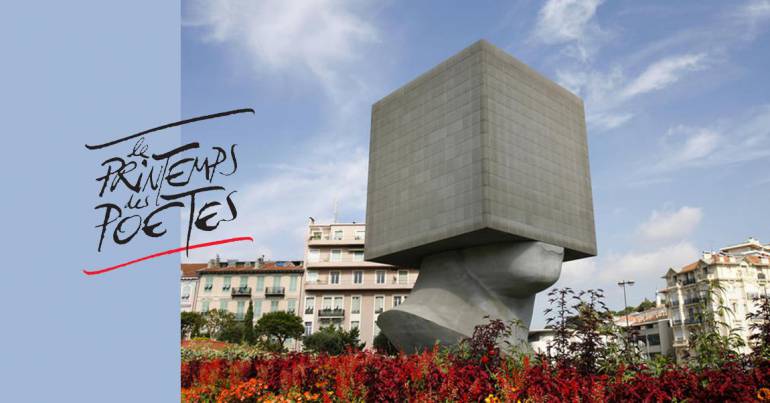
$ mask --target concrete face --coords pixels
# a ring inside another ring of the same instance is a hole
[[[366,260],[418,268],[423,257],[449,250],[500,242],[535,240],[565,248],[564,260],[596,255],[594,224],[583,105],[580,99],[485,41],[479,41],[373,105],[368,186]]]

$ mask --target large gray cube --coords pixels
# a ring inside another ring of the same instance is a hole
[[[596,255],[596,245],[583,100],[482,39],[374,104],[372,110],[367,209],[366,260],[418,268],[422,257],[442,251],[511,240],[536,240],[565,248],[565,261]]]

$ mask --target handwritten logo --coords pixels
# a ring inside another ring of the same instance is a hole
[[[146,142],[147,135],[166,129],[200,121],[245,113],[254,113],[254,109],[239,109],[184,120],[156,127],[102,144],[85,146],[90,150],[108,149],[115,152],[112,157],[106,158],[101,164],[102,173],[97,177],[99,204],[94,207],[99,213],[97,252],[101,252],[106,241],[125,246],[140,234],[153,238],[161,237],[167,233],[163,220],[169,217],[179,217],[179,212],[187,209],[189,213],[186,218],[186,241],[183,247],[163,251],[99,270],[84,270],[85,274],[91,275],[104,273],[145,260],[173,253],[232,242],[253,241],[250,237],[239,237],[192,245],[190,241],[193,230],[208,232],[216,230],[221,223],[235,220],[238,215],[233,196],[236,192],[215,183],[215,179],[234,175],[238,168],[235,143],[225,147],[216,146],[203,148],[195,141],[155,153]]]

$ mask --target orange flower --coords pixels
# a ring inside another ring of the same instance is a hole
[[[761,401],[765,401],[770,400],[770,389],[763,387],[764,388],[760,388],[757,392],[757,398]]]

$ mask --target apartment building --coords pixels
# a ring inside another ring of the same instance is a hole
[[[207,267],[207,263],[181,263],[180,300],[180,305],[181,311],[193,311],[197,293],[198,275],[197,271]]]
[[[303,318],[307,335],[329,325],[337,325],[347,330],[358,328],[360,332],[360,339],[371,347],[373,338],[380,332],[375,322],[379,314],[404,302],[413,286],[418,274],[417,270],[364,261],[365,224],[353,223],[316,224],[312,221],[308,228],[308,235],[305,256],[306,273],[304,290]]]
[[[673,345],[678,362],[690,355],[688,345],[694,331],[703,326],[703,318],[707,313],[725,324],[717,330],[725,336],[732,328],[747,342],[749,334],[749,324],[746,320],[746,314],[756,309],[752,299],[760,295],[767,295],[767,279],[770,274],[770,245],[763,245],[757,239],[749,238],[747,242],[726,247],[716,252],[704,252],[700,259],[677,270],[671,269],[662,277],[666,280],[666,288],[660,291],[665,300],[674,338]],[[730,309],[723,317],[718,315],[720,305]],[[747,346],[743,352],[749,351]]]
[[[213,259],[204,267],[197,270],[198,278],[197,290],[193,310],[197,312],[205,312],[215,309],[224,310],[234,313],[237,319],[243,319],[248,308],[249,301],[253,303],[254,321],[258,320],[264,312],[285,311],[299,314],[299,305],[301,300],[304,269],[301,261],[266,261],[262,259],[255,261],[246,261]]]
[[[653,358],[659,355],[674,357],[673,344],[673,335],[668,316],[668,310],[666,306],[659,306],[640,312],[633,312],[627,315],[621,315],[614,318],[615,324],[623,328],[629,327],[631,336],[638,344],[643,355],[649,358]]]

